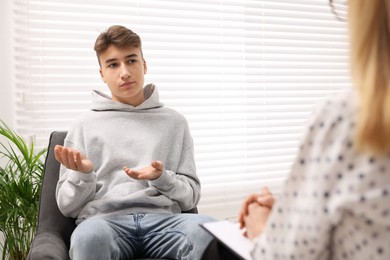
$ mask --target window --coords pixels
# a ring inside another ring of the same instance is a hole
[[[295,154],[304,125],[315,104],[330,94],[350,87],[348,68],[346,24],[339,22],[333,17],[325,0],[142,0],[136,1],[116,0],[110,1],[91,0],[14,0],[14,25],[15,98],[16,102],[15,127],[22,135],[33,136],[39,146],[46,146],[49,133],[55,130],[66,130],[74,118],[89,108],[91,89],[107,90],[98,73],[99,68],[93,49],[94,42],[99,33],[114,24],[124,25],[138,33],[143,41],[143,52],[149,67],[145,82],[156,83],[163,102],[186,116],[189,122],[195,145],[198,174],[202,182],[202,197],[199,207],[200,213],[209,214],[221,219],[236,217],[242,201],[250,192],[259,191],[262,185],[267,185],[277,194],[280,190]]]

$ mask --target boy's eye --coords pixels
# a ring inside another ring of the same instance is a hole
[[[132,59],[127,61],[129,62],[127,63],[134,63],[138,60]]]
[[[116,63],[112,63],[107,66],[110,68],[114,68],[118,65]]]

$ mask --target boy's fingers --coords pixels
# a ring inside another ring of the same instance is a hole
[[[77,170],[78,169],[82,166],[82,162],[81,155],[80,153],[76,153],[75,158],[75,162]]]
[[[163,165],[161,161],[153,161],[152,163],[152,167],[156,169],[157,170],[162,171],[163,169]]]
[[[68,151],[67,154],[67,158],[68,166],[69,166],[68,168],[75,170],[77,169],[77,166],[75,162],[75,158],[76,154],[72,151]]]
[[[130,177],[135,179],[139,179],[140,173],[136,171],[132,170],[128,168],[123,169],[125,170],[126,174]]]
[[[68,167],[69,163],[68,165],[67,154],[66,156],[67,152],[66,149],[61,149],[60,154],[62,163],[68,168]]]
[[[62,162],[61,153],[61,148],[57,146],[56,146],[54,150],[54,153],[56,160],[60,162],[60,163]]]

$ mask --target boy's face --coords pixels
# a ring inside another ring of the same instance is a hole
[[[108,86],[111,92],[112,100],[136,106],[140,105],[144,100],[143,88],[144,84],[144,74],[146,74],[147,69],[146,62],[143,60],[140,49],[136,47],[118,48],[112,44],[107,50],[100,55],[99,59],[101,67],[100,68],[100,74],[102,79]]]

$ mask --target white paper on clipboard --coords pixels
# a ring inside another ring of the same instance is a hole
[[[239,223],[234,223],[230,221],[224,220],[225,221],[220,221],[204,223],[201,226],[209,232],[223,244],[237,255],[241,257],[242,259],[247,260],[252,260],[250,255],[250,251],[254,244],[248,238],[244,236],[242,231],[239,227]]]

